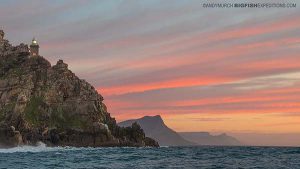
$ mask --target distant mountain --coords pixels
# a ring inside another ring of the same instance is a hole
[[[214,136],[207,132],[180,132],[179,134],[185,139],[189,141],[194,142],[200,145],[222,145],[235,146],[242,145],[242,143],[238,140],[235,138],[224,133],[225,134],[216,135]]]
[[[232,136],[236,138],[242,142],[244,144],[250,146],[285,146],[300,147],[300,133],[228,133]]]
[[[146,116],[139,119],[128,120],[123,122],[118,123],[118,125],[122,127],[126,127],[130,126],[135,122],[137,122],[141,127],[144,131],[147,137],[149,137],[153,138],[158,141],[158,143],[162,146],[176,146],[199,145],[226,145],[230,146],[237,145],[242,145],[240,141],[239,141],[235,138],[226,134],[215,135],[215,136],[207,132],[182,132],[178,133],[166,126],[161,116],[157,115],[158,116]]]
[[[154,139],[158,142],[160,146],[179,146],[196,145],[195,143],[188,141],[183,138],[177,133],[165,125],[165,124],[161,116],[157,115],[158,116],[146,116],[139,119],[128,120],[123,122],[118,123],[118,125],[122,127],[126,127],[130,126],[135,122],[137,122],[141,127],[144,131],[147,137],[155,138]]]

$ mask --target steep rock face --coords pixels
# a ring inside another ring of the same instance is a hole
[[[41,56],[30,57],[28,46],[23,44],[16,46],[11,46],[7,40],[0,40],[0,146],[4,146],[8,147],[23,144],[35,144],[39,141],[42,141],[49,145],[54,146],[58,145],[67,146],[158,146],[157,142],[151,139],[146,137],[139,125],[134,124],[130,127],[122,128],[117,125],[115,119],[110,116],[103,101],[103,97],[88,83],[84,80],[79,79],[76,75],[69,70],[67,65],[60,59],[54,67],[45,59]]]

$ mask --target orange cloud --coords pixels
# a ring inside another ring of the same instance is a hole
[[[182,101],[178,101],[174,103],[169,104],[175,106],[191,106],[210,105],[215,105],[220,104],[218,105],[225,104],[247,103],[256,102],[267,102],[272,101],[270,102],[277,101],[282,101],[290,99],[300,99],[300,96],[271,96],[255,95],[247,94],[243,96],[227,97],[215,98],[205,99],[195,100],[185,101],[187,100]]]
[[[111,95],[118,94],[118,95],[126,93],[139,92],[143,92],[143,91],[160,89],[169,88],[185,87],[198,86],[207,85],[218,84],[228,82],[233,80],[233,78],[227,77],[213,77],[198,76],[200,77],[195,77],[179,78],[166,81],[162,81],[149,83],[145,83],[133,84],[125,86],[117,87],[103,87],[97,90],[99,91],[99,92],[104,94],[105,95]]]

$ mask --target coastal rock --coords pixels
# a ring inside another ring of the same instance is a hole
[[[92,147],[103,146],[158,146],[157,142],[149,138],[146,138],[144,132],[137,124],[124,128],[118,126],[115,119],[107,112],[107,108],[103,102],[103,98],[92,85],[84,80],[80,79],[69,69],[67,64],[60,60],[53,67],[43,56],[31,56],[27,45],[12,46],[7,40],[2,39],[0,45],[0,142],[0,146],[15,146],[23,144],[30,144],[34,145],[41,141],[51,146],[73,146],[84,147],[88,146]]]
[[[1,137],[0,146],[3,147],[11,147],[18,146],[23,144],[23,140],[22,136],[19,131],[16,131],[14,126],[9,126],[11,127],[1,125],[0,128],[0,139]]]

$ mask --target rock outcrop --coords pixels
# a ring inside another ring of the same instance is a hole
[[[116,124],[116,120],[110,116],[103,101],[103,97],[96,91],[94,87],[84,80],[80,79],[69,69],[67,64],[60,60],[53,67],[43,56],[30,56],[28,46],[24,44],[17,46],[12,46],[6,39],[0,39],[0,146],[10,147],[25,144],[34,145],[40,141],[45,143],[50,146],[89,146],[93,147],[102,146],[158,146],[158,143],[150,138],[145,137],[144,132],[138,124],[134,124],[130,127],[120,127]]]

